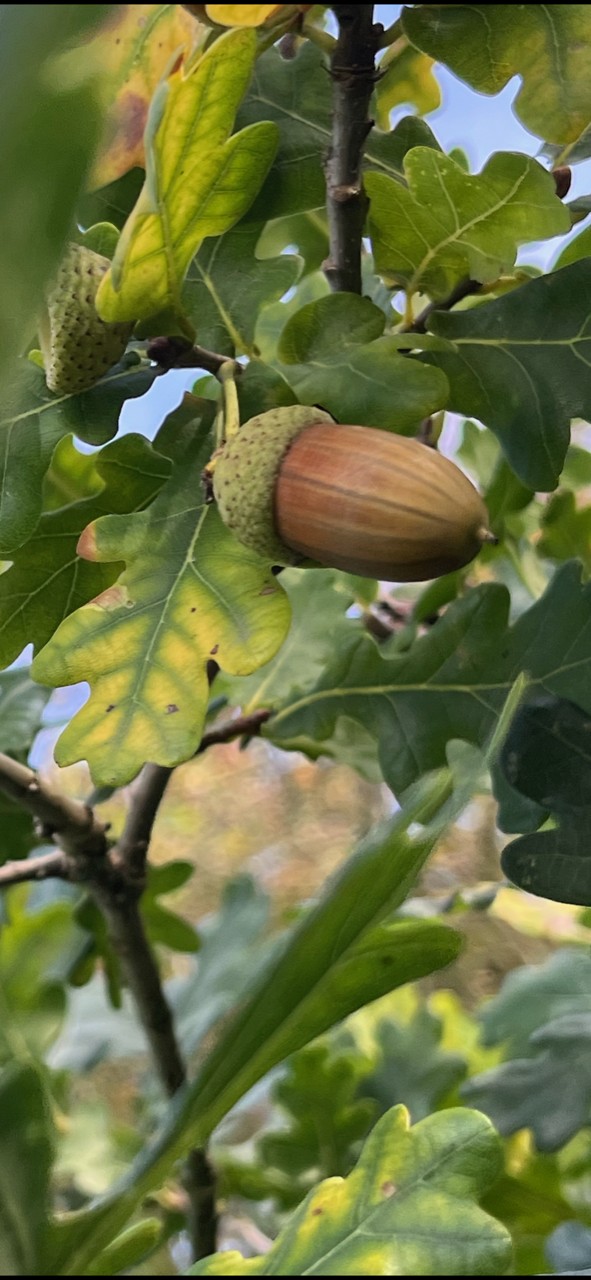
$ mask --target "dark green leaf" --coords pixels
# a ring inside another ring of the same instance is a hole
[[[539,694],[520,707],[515,715],[501,753],[500,763],[511,785],[544,808],[555,812],[591,806],[591,724],[588,714],[575,704],[562,698]]]
[[[536,279],[502,297],[462,313],[433,315],[429,327],[433,332],[454,342],[457,350],[427,351],[420,358],[439,367],[447,375],[450,386],[449,408],[478,418],[498,436],[510,465],[525,485],[537,490],[554,489],[563,466],[569,439],[570,418],[591,416],[590,383],[587,364],[591,358],[591,335],[588,331],[591,261],[584,260],[560,271]]]
[[[102,592],[114,582],[121,571],[121,563],[100,564],[81,558],[77,553],[80,536],[90,523],[104,514],[128,512],[143,509],[151,501],[170,473],[170,464],[142,436],[129,434],[103,450],[96,461],[96,470],[102,489],[97,495],[43,514],[31,539],[12,555],[12,567],[0,576],[0,665],[5,666],[14,660],[28,643],[33,643],[35,653],[48,641],[64,617]]]
[[[475,588],[454,603],[424,637],[414,641],[409,651],[398,653],[390,643],[378,647],[368,635],[341,646],[313,690],[287,700],[265,727],[265,735],[284,748],[306,750],[334,752],[333,736],[340,717],[346,717],[367,727],[378,744],[381,769],[388,784],[399,794],[425,770],[438,767],[445,758],[445,744],[453,737],[484,745],[517,673],[527,671],[533,688],[574,699],[591,712],[591,656],[588,639],[591,622],[591,586],[581,587],[579,566],[571,563],[558,572],[542,599],[520,617],[513,627],[507,628],[508,592],[495,584]]]
[[[512,882],[527,892],[556,901],[582,906],[591,906],[591,839],[589,829],[589,808],[568,816],[563,815],[560,825],[554,829],[523,836],[505,847],[501,861],[503,871]]]
[[[23,361],[12,386],[4,397],[0,427],[0,482],[4,496],[0,521],[0,555],[8,556],[24,543],[35,530],[41,511],[42,493],[41,484],[56,444],[65,435],[71,433],[89,444],[104,444],[116,435],[120,412],[125,401],[145,393],[154,381],[155,371],[135,364],[117,366],[89,391],[75,396],[54,396],[47,389],[43,372],[28,361]]]

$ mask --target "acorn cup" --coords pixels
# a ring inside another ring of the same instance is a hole
[[[279,565],[301,565],[308,562],[386,581],[419,581],[441,576],[468,564],[485,543],[496,541],[488,528],[488,514],[477,490],[454,463],[418,441],[364,426],[338,424],[324,411],[299,405],[274,409],[251,419],[226,443],[213,469],[213,492],[223,521],[241,542]]]
[[[57,276],[47,295],[45,307],[39,319],[39,340],[44,361],[47,386],[52,392],[65,395],[79,393],[92,387],[123,355],[134,326],[132,322],[107,324],[97,315],[95,300],[100,282],[111,265],[109,259],[84,246],[73,242],[68,248],[58,270]]]

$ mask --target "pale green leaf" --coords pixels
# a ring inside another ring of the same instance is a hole
[[[32,1066],[13,1066],[4,1069],[0,1075],[0,1143],[2,1150],[0,1165],[0,1275],[42,1275],[44,1271],[43,1241],[49,1206],[49,1179],[53,1155],[53,1135],[49,1105],[40,1075]]]
[[[238,543],[224,527],[214,506],[206,504],[200,475],[212,451],[208,428],[212,406],[202,401],[201,424],[195,419],[192,438],[158,497],[147,511],[133,516],[109,515],[89,526],[79,549],[87,558],[101,562],[125,561],[128,570],[97,600],[70,614],[35,660],[35,677],[44,683],[62,685],[88,680],[93,692],[88,702],[69,724],[56,747],[56,759],[61,763],[87,758],[97,784],[119,785],[133,778],[146,759],[171,766],[191,757],[199,744],[208,703],[207,661],[211,658],[231,674],[247,674],[269,660],[283,640],[289,625],[289,604],[267,563]]]
[[[433,74],[433,60],[410,45],[404,37],[388,48],[379,65],[380,75],[375,92],[378,126],[385,131],[389,130],[390,112],[397,106],[408,104],[415,105],[420,116],[435,110],[441,105],[441,94],[438,82]]]
[[[168,309],[181,313],[180,290],[190,262],[205,237],[222,235],[247,211],[264,178],[276,151],[277,135],[275,124],[263,121],[230,137],[235,115],[251,75],[257,40],[251,31],[237,30],[220,37],[185,74],[182,67],[161,84],[153,100],[146,129],[146,182],[123,232],[109,273],[103,279],[97,297],[97,307],[105,321],[146,319]]]
[[[97,4],[49,4],[35,5],[3,4],[0,9],[0,116],[3,125],[0,146],[0,278],[2,282],[2,306],[0,310],[0,377],[3,383],[13,360],[31,339],[45,284],[56,269],[71,229],[76,203],[89,170],[102,125],[92,58],[78,64],[75,76],[59,67],[57,55],[73,41],[85,39],[110,12],[113,6]]]
[[[365,182],[370,201],[369,226],[376,269],[389,283],[404,285],[410,294],[420,290],[437,299],[446,296],[457,282],[465,277],[489,283],[514,265],[519,244],[550,237],[570,230],[570,216],[557,196],[552,178],[534,159],[516,153],[500,152],[491,157],[480,175],[468,175],[451,158],[426,147],[415,147],[405,155],[404,166],[408,189],[383,174],[369,173]]]
[[[402,17],[403,28],[412,43],[438,61],[444,62],[453,72],[480,92],[491,94],[499,93],[514,75],[520,75],[522,84],[515,101],[515,112],[529,131],[553,143],[566,143],[577,140],[591,120],[591,13],[585,4],[467,5],[436,4],[405,7]]]
[[[346,1179],[330,1178],[316,1187],[290,1219],[266,1255],[245,1261],[237,1252],[217,1254],[192,1268],[193,1275],[468,1275],[505,1275],[512,1258],[511,1238],[505,1228],[475,1204],[499,1175],[502,1163],[501,1146],[492,1126],[480,1113],[458,1108],[429,1117],[411,1128],[407,1109],[398,1105],[381,1118],[367,1141],[355,1171]]]

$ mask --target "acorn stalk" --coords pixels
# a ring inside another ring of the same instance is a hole
[[[212,487],[223,520],[243,543],[278,564],[293,565],[309,562],[387,581],[421,581],[445,574],[469,564],[485,542],[495,541],[488,528],[488,513],[476,489],[456,465],[419,441],[364,426],[336,424],[326,412],[300,405],[272,410],[248,421],[226,445],[216,463]]]

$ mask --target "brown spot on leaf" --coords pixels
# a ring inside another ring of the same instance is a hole
[[[86,526],[79,538],[76,549],[78,556],[84,559],[91,561],[96,560],[97,556],[95,525],[94,522]]]
[[[397,1189],[395,1185],[392,1181],[386,1180],[381,1186],[381,1190],[385,1197],[390,1197],[395,1194]]]
[[[320,1216],[323,1214],[324,1210],[322,1206],[318,1206],[312,1210],[312,1216]]]
[[[129,598],[126,588],[120,585],[115,584],[105,590],[97,596],[90,602],[106,609],[114,609],[122,606],[131,607],[133,603]]]
[[[259,593],[260,596],[267,596],[276,594],[277,590],[276,586],[273,584],[269,584],[264,586]]]
[[[210,656],[215,656],[217,653],[219,649],[219,644],[216,643],[210,651]]]
[[[109,704],[106,708],[106,712],[107,714],[114,710],[116,704]]]
[[[166,713],[169,714],[175,713],[179,711],[179,707],[175,704],[168,704],[166,708]]]

